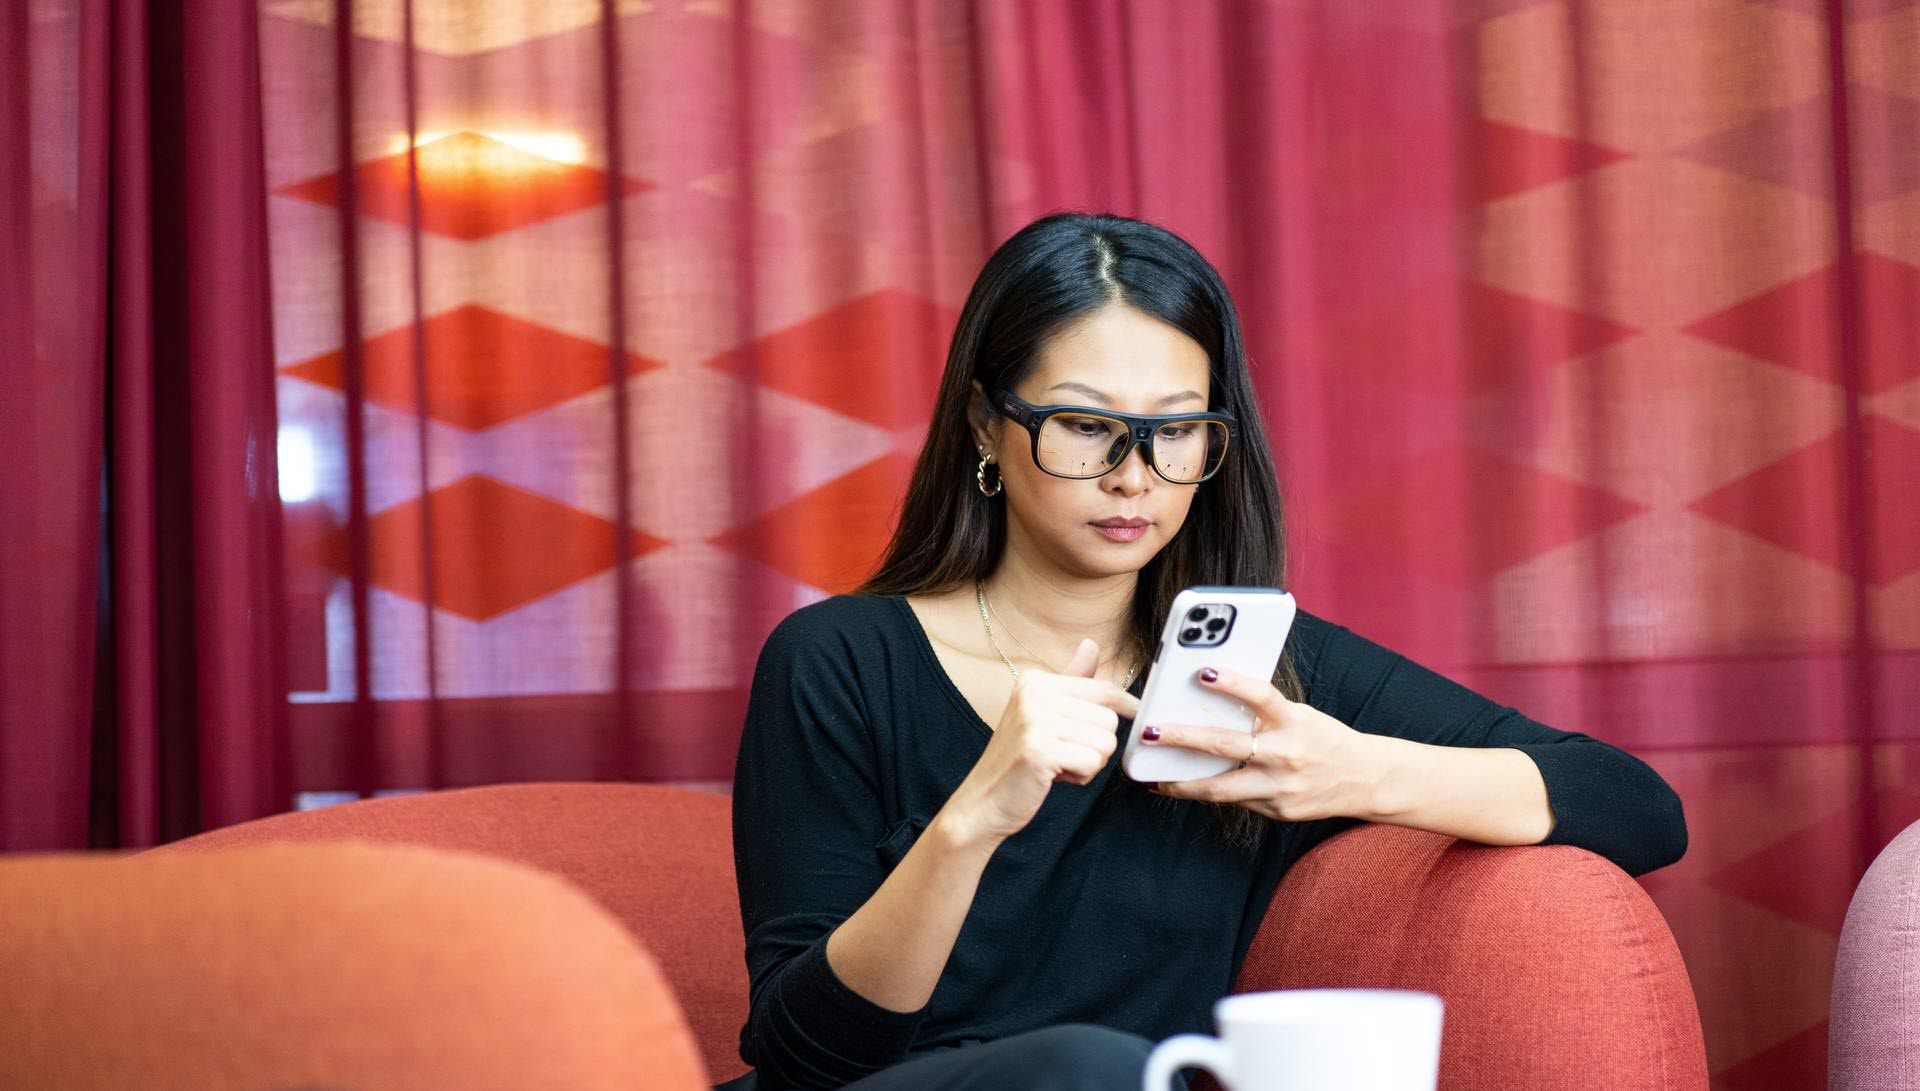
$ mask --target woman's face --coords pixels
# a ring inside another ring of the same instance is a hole
[[[1075,577],[1096,578],[1140,571],[1180,530],[1198,485],[1176,485],[1159,476],[1146,462],[1145,449],[1131,451],[1124,463],[1099,478],[1075,480],[1052,476],[1035,465],[1030,432],[996,415],[984,429],[976,425],[976,439],[991,453],[1003,479],[1009,522],[1009,547],[1036,551],[1031,561]],[[1124,304],[1113,303],[1074,322],[1042,344],[1034,369],[1011,389],[1033,405],[1074,404],[1136,414],[1203,412],[1209,408],[1209,361],[1203,346],[1176,328]]]

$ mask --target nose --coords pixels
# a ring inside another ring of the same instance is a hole
[[[1149,461],[1151,447],[1150,432],[1147,437],[1135,436],[1127,438],[1128,449],[1122,456],[1122,462],[1101,478],[1103,485],[1110,490],[1125,496],[1137,495],[1150,487],[1154,473]]]

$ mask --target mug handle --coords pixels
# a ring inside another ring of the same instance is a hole
[[[1231,1054],[1224,1043],[1212,1037],[1194,1034],[1185,1034],[1170,1038],[1158,1045],[1149,1056],[1143,1074],[1142,1091],[1167,1091],[1174,1075],[1184,1067],[1199,1067],[1207,1070],[1231,1089]]]

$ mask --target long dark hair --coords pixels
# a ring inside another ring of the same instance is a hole
[[[1182,528],[1141,571],[1131,610],[1133,632],[1141,648],[1152,649],[1176,593],[1193,585],[1285,586],[1286,554],[1282,498],[1249,372],[1249,361],[1236,311],[1220,275],[1192,245],[1163,227],[1120,216],[1060,213],[1034,221],[1003,243],[986,262],[960,314],[925,443],[918,457],[898,524],[877,571],[857,590],[868,595],[936,594],[987,577],[997,565],[1007,537],[1005,505],[974,488],[975,450],[969,424],[974,381],[987,391],[1013,386],[1033,369],[1041,344],[1074,320],[1115,302],[1125,304],[1181,330],[1204,348],[1210,361],[1211,410],[1229,412],[1240,424],[1220,472],[1198,487]],[[1242,807],[1222,806],[1220,831],[1235,844],[1256,844],[1266,823]],[[1301,700],[1302,687],[1290,655],[1284,655],[1272,681],[1290,699]]]

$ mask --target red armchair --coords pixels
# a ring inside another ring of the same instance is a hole
[[[1489,848],[1395,827],[1365,826],[1334,838],[1310,852],[1284,880],[1243,968],[1238,990],[1351,985],[1434,990],[1448,1002],[1440,1086],[1478,1091],[1610,1088],[1705,1089],[1708,1080],[1700,1022],[1684,965],[1666,923],[1638,883],[1593,854],[1567,847]],[[729,801],[723,796],[651,785],[532,784],[488,787],[373,800],[284,815],[202,834],[159,851],[184,851],[285,840],[358,839],[416,843],[497,855],[567,876],[623,921],[654,956],[671,984],[715,1082],[738,1075],[737,1035],[746,1012],[746,979],[732,870]]]

